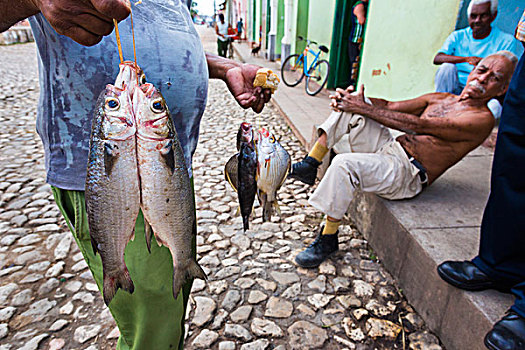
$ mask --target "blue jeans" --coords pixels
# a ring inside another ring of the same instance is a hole
[[[513,286],[511,292],[515,295],[516,299],[512,309],[524,318],[525,316],[525,179],[525,56],[522,56],[514,73],[503,104],[503,109],[494,156],[491,179],[491,192],[483,216],[479,254],[473,261],[478,267],[493,279]]]

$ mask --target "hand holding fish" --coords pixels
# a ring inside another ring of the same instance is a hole
[[[80,44],[87,46],[91,46],[96,44],[101,41],[103,36],[109,35],[113,29],[113,19],[119,21],[125,19],[130,13],[130,0],[28,0],[37,12],[41,12],[51,25],[58,33],[69,37]]]

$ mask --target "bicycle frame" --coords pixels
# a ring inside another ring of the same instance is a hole
[[[303,52],[298,58],[294,65],[297,65],[302,59],[303,63],[303,69],[305,76],[309,77],[312,76],[308,73],[312,67],[314,67],[316,62],[317,62],[322,52],[319,50],[316,52],[312,52],[314,51],[308,47],[310,46],[306,46],[305,50]],[[310,52],[314,57],[314,58],[311,64],[307,69],[307,66],[308,62],[307,57],[308,52]]]

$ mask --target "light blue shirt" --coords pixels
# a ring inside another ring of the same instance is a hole
[[[522,45],[511,35],[506,33],[493,26],[491,32],[486,38],[478,40],[473,38],[472,29],[469,27],[452,32],[444,43],[442,47],[438,52],[450,55],[466,57],[470,56],[485,57],[498,51],[503,50],[508,50],[520,57],[523,52]],[[468,76],[474,67],[468,63],[457,64],[459,82],[462,88],[465,86]]]
[[[29,18],[38,49],[40,90],[40,97],[37,115],[37,131],[43,142],[46,160],[47,182],[54,186],[69,190],[84,190],[91,124],[97,97],[106,85],[114,82],[119,70],[119,57],[114,33],[106,37],[97,45],[90,47],[81,46],[69,38],[58,34],[42,15],[37,15]],[[180,0],[148,0],[133,8],[137,56],[137,63],[144,71],[148,82],[152,83],[160,90],[168,104],[188,165],[197,145],[200,121],[206,104],[208,80],[208,71],[205,56],[199,36],[194,27],[186,3]],[[125,60],[133,60],[133,50],[129,17],[118,25]]]

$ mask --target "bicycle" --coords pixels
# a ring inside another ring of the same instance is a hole
[[[284,83],[288,86],[293,87],[299,84],[306,75],[305,85],[305,89],[308,94],[313,96],[320,92],[326,84],[330,68],[328,60],[319,60],[320,55],[323,53],[328,53],[329,49],[323,45],[318,45],[318,51],[316,51],[309,46],[312,44],[317,46],[317,42],[306,39],[307,43],[306,47],[302,54],[293,54],[287,57],[281,66],[281,76]],[[315,57],[309,66],[307,56],[309,52]],[[305,40],[303,37],[299,36],[299,40]]]

